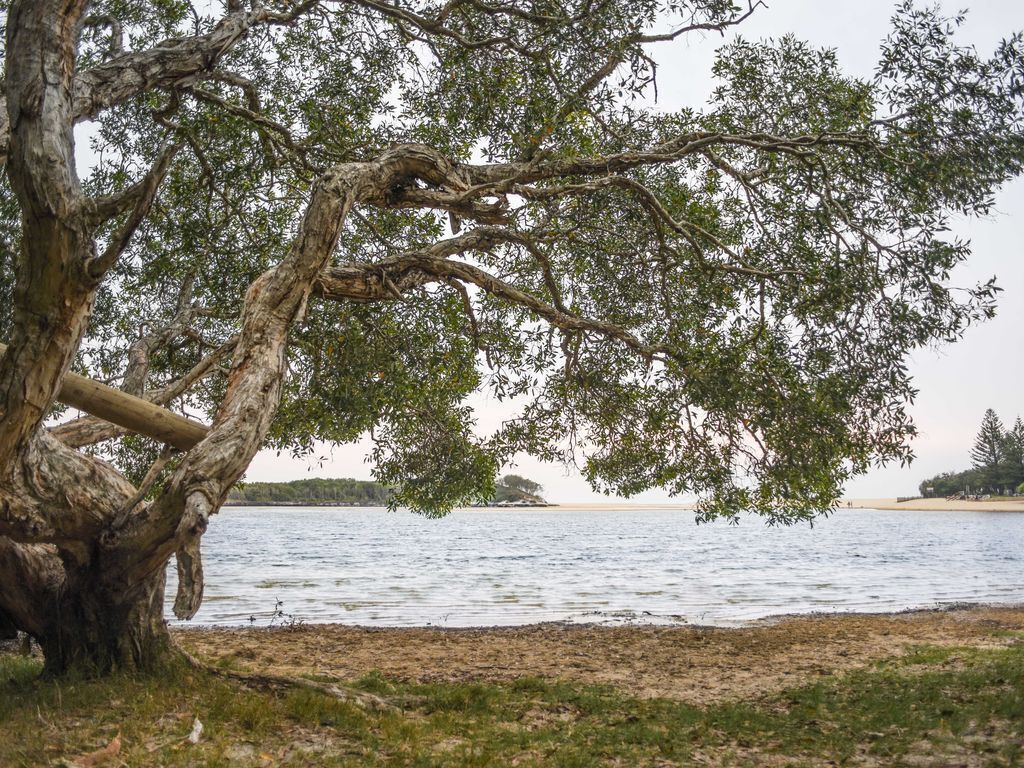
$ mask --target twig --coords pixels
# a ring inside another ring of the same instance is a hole
[[[302,678],[271,674],[244,672],[220,668],[197,659],[179,646],[178,650],[189,665],[198,670],[223,678],[242,683],[250,687],[263,690],[278,690],[294,688],[316,692],[331,698],[352,703],[363,708],[388,712],[399,711],[397,707],[381,697],[345,686],[339,682],[320,682]]]

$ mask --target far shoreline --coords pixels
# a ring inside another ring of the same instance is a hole
[[[840,499],[837,509],[849,509],[891,511],[1003,512],[1024,512],[1024,496],[1015,499],[1001,500],[948,500],[941,498],[921,498],[899,501],[895,498],[878,498]],[[651,510],[656,511],[693,511],[695,503],[650,503],[623,501],[602,502],[555,502],[542,505],[518,506],[482,506],[460,507],[456,511],[598,511],[602,512]],[[363,505],[352,503],[313,502],[307,503],[250,503],[229,502],[224,508],[261,508],[265,507],[284,508],[385,509],[385,505]]]
[[[990,512],[1024,512],[1024,496],[1013,499],[999,500],[949,500],[942,498],[919,498],[902,501],[890,498],[854,499],[843,499],[840,503],[840,509],[872,509],[888,511],[923,511]]]

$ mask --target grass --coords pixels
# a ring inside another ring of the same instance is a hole
[[[107,680],[43,681],[38,660],[0,655],[0,766],[52,765],[104,746],[120,731],[124,744],[117,764],[139,766],[315,765],[320,766],[533,766],[812,765],[833,764],[1010,766],[1024,764],[1024,642],[1007,647],[994,649],[918,647],[906,656],[760,700],[695,707],[664,699],[638,700],[609,687],[526,678],[509,683],[406,684],[371,675],[356,682],[356,687],[402,702],[401,712],[372,712],[303,690],[281,695],[261,693],[185,667],[173,667],[153,678],[115,677]],[[196,716],[205,726],[199,745],[185,742]]]

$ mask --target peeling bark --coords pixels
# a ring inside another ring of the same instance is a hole
[[[22,210],[22,233],[14,301],[14,332],[0,368],[0,468],[9,468],[14,457],[25,448],[54,399],[85,330],[94,297],[95,282],[84,279],[83,266],[95,253],[95,246],[79,213],[81,190],[75,170],[71,88],[77,23],[86,3],[22,2],[12,5],[9,19],[6,81],[11,132],[9,178]]]

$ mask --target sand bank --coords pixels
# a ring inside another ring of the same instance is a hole
[[[1024,512],[1024,497],[1011,500],[966,501],[948,501],[941,498],[917,499],[900,503],[894,498],[881,498],[841,499],[840,508],[869,509],[904,511],[937,511]],[[551,511],[619,511],[656,510],[690,512],[694,507],[694,503],[650,503],[632,502],[628,501],[555,503],[547,507],[521,507],[509,508],[518,511]],[[466,508],[466,511],[490,510],[494,508]]]
[[[939,498],[915,499],[898,503],[896,499],[844,499],[841,504],[842,508],[852,503],[853,508],[862,508],[888,510],[911,511],[943,511],[1024,512],[1024,496],[1011,500],[966,501],[963,500],[951,501]]]

